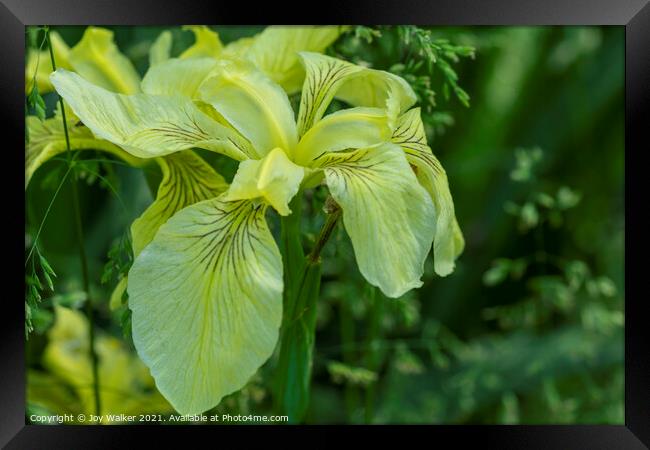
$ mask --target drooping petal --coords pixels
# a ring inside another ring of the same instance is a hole
[[[194,99],[197,95],[198,88],[217,64],[216,60],[209,58],[178,59],[174,58],[160,63],[150,68],[144,77],[142,83],[142,91],[147,94],[156,95],[182,95]]]
[[[26,122],[29,138],[25,151],[25,189],[38,168],[47,161],[67,150],[63,125],[61,118],[57,116],[41,121],[34,116],[26,116]],[[71,150],[100,150],[115,155],[134,167],[142,167],[147,161],[131,155],[108,141],[96,138],[86,126],[76,126],[68,121],[68,130]]]
[[[140,91],[140,77],[135,68],[128,58],[120,52],[113,40],[113,32],[107,29],[94,27],[87,27],[79,43],[72,48],[69,55],[69,61],[73,70],[90,82],[113,92],[125,94],[133,94]]]
[[[27,60],[25,70],[25,92],[29,93],[32,89],[35,80],[38,89],[41,94],[53,91],[54,89],[49,79],[50,75],[53,71],[49,50],[39,50],[30,49],[27,54]],[[51,31],[49,36],[56,62],[57,68],[72,69],[69,60],[70,49],[57,32]]]
[[[285,216],[291,213],[288,204],[298,191],[304,175],[304,169],[290,161],[282,149],[276,148],[261,160],[249,160],[241,162],[231,185],[224,199],[230,201],[235,200],[262,199],[272,206],[280,214]]]
[[[336,40],[346,27],[340,26],[270,26],[254,37],[243,56],[251,61],[274,81],[280,85],[290,94],[299,91],[302,86],[305,74],[304,70],[298,58],[298,52],[302,51],[317,52],[322,52]]]
[[[322,117],[331,101],[335,96],[355,106],[386,108],[393,127],[399,113],[405,111],[416,102],[416,97],[410,85],[403,79],[391,73],[359,66],[354,64],[321,54],[306,52],[301,52],[300,56],[307,73],[303,88],[298,119],[298,129],[301,136],[315,124]]]
[[[314,160],[324,153],[343,150],[367,147],[389,141],[392,133],[389,123],[389,119],[384,109],[359,107],[342,110],[328,115],[314,125],[300,140],[294,154],[296,162],[305,166],[310,166]]]
[[[152,241],[159,228],[178,211],[194,203],[216,197],[227,189],[228,185],[224,178],[219,174],[197,154],[190,149],[155,159],[162,171],[162,179],[158,188],[156,199],[131,225],[132,247],[135,258]],[[115,309],[122,305],[122,296],[127,287],[127,277],[123,277],[116,285],[110,299],[110,309]]]
[[[409,162],[417,168],[417,175],[418,179],[428,192],[433,200],[436,210],[437,223],[433,249],[434,253],[434,269],[439,276],[446,276],[454,270],[455,260],[462,252],[464,247],[464,240],[456,219],[453,200],[449,188],[446,172],[427,144],[426,136],[420,114],[420,108],[414,108],[401,116],[393,135],[392,141],[401,146],[406,153]]]
[[[171,32],[168,30],[162,31],[153,43],[150,48],[149,55],[149,63],[151,67],[166,61],[170,58],[173,39]]]
[[[160,226],[164,223],[178,211],[197,202],[216,197],[227,189],[228,185],[223,177],[193,151],[185,150],[156,160],[160,166],[163,177],[158,189],[155,201],[147,208],[141,216],[134,221],[131,227],[133,253],[137,257],[144,247],[152,241]]]
[[[281,256],[264,219],[265,207],[249,201],[226,202],[219,198],[201,202],[181,210],[162,226],[154,239],[140,254],[129,273],[129,306],[132,311],[132,326],[134,343],[140,357],[150,369],[159,390],[181,414],[200,413],[218,404],[222,397],[242,388],[259,367],[270,357],[276,344],[282,313],[282,267]]]
[[[232,130],[218,123],[199,110],[189,98],[178,96],[157,96],[142,94],[127,95],[115,94],[88,82],[76,74],[63,70],[57,70],[50,78],[59,93],[83,122],[94,134],[119,146],[133,155],[144,158],[157,157],[193,147],[203,148],[221,153],[238,160],[249,158],[253,150],[248,142]]]
[[[359,269],[369,283],[380,288],[384,294],[390,297],[398,297],[411,289],[421,287],[424,262],[430,249],[436,226],[434,205],[428,194],[418,182],[400,147],[389,142],[381,145],[349,152],[329,153],[319,159],[320,166],[324,169],[326,180],[332,196],[342,207],[344,226],[351,239]]]
[[[278,147],[290,152],[295,147],[297,138],[294,114],[286,94],[281,87],[248,62],[220,60],[213,72],[212,76],[205,80],[199,89],[199,98],[213,107],[236,129],[251,142],[260,157],[265,155],[273,149]]]
[[[224,48],[217,33],[206,26],[184,26],[183,29],[192,31],[195,36],[195,43],[183,52],[180,56],[180,59],[200,57],[205,57],[218,58]]]

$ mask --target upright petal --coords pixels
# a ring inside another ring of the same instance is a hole
[[[224,200],[262,199],[273,207],[280,214],[285,216],[291,213],[288,204],[298,191],[304,175],[304,169],[290,161],[282,149],[276,148],[261,160],[248,160],[241,163]]]
[[[202,25],[203,26],[184,26],[183,29],[192,31],[195,36],[195,43],[183,52],[180,56],[180,59],[200,57],[205,57],[218,58],[224,48],[217,33],[206,26]]]
[[[252,45],[255,41],[256,36],[249,37],[243,37],[229,43],[225,46],[223,51],[220,57],[227,58],[232,58],[236,59],[241,58]]]
[[[302,51],[317,52],[322,52],[333,43],[346,28],[342,26],[269,26],[254,38],[244,54],[246,58],[250,60],[273,80],[280,85],[290,94],[299,91],[302,86],[305,74],[304,70],[299,61],[298,52]]]
[[[249,143],[235,132],[215,121],[199,110],[189,98],[178,96],[156,96],[143,94],[127,95],[115,94],[88,82],[76,74],[63,70],[57,70],[51,77],[53,84],[75,113],[94,134],[119,146],[133,155],[144,158],[157,157],[193,147],[198,147],[218,152],[238,160],[249,158],[252,151]]]
[[[393,127],[398,114],[405,111],[416,102],[416,97],[410,85],[403,79],[391,73],[359,66],[335,58],[320,54],[305,52],[301,52],[300,56],[305,67],[307,75],[303,87],[298,122],[298,129],[301,136],[323,116],[329,104],[335,96],[355,106],[386,108]]]
[[[130,60],[120,52],[113,40],[113,32],[104,28],[88,27],[79,43],[72,48],[69,55],[69,61],[73,70],[92,83],[111,91],[124,94],[133,94],[140,91],[140,77]]]
[[[389,123],[389,119],[385,109],[360,107],[341,110],[328,115],[314,125],[300,140],[294,154],[294,158],[297,163],[306,166],[312,165],[315,160],[324,153],[343,150],[367,147],[389,141],[392,133]]]
[[[61,118],[57,116],[42,121],[34,116],[26,116],[26,122],[29,138],[25,151],[25,188],[29,183],[32,176],[41,165],[52,158],[66,151],[67,147]],[[70,146],[71,150],[100,150],[115,155],[131,165],[137,167],[143,166],[147,161],[131,155],[108,141],[96,138],[86,126],[75,126],[69,122],[68,126]]]
[[[198,155],[190,150],[186,150],[157,159],[162,171],[163,178],[158,188],[156,199],[132,225],[131,230],[134,255],[137,257],[144,247],[152,241],[160,226],[181,209],[198,202],[216,197],[221,193],[226,190],[228,186],[224,178],[220,175]]]
[[[435,213],[433,204],[427,192],[419,184],[402,151],[397,145],[387,143],[379,146],[352,151],[326,154],[319,160],[332,196],[342,206],[344,227],[351,239],[360,271],[369,283],[380,288],[384,294],[390,297],[399,297],[410,289],[420,287],[426,257],[429,251],[435,230]]]
[[[379,70],[366,69],[342,85],[336,96],[338,98],[354,106],[386,107],[392,121],[396,120],[399,114],[404,112],[416,103],[417,98],[413,90],[406,80],[392,73]]]
[[[212,76],[205,80],[199,89],[199,98],[212,106],[236,129],[252,143],[259,156],[263,156],[278,146],[288,152],[294,148],[297,142],[297,135],[294,114],[286,94],[281,87],[248,62],[242,61],[220,60],[213,72]]]
[[[193,99],[197,97],[199,87],[217,64],[216,60],[209,58],[200,58],[180,59],[174,58],[160,63],[150,68],[145,75],[142,81],[142,91],[147,94],[156,95],[182,95]]]
[[[455,265],[455,259],[462,253],[464,246],[464,240],[455,217],[454,204],[449,188],[446,172],[427,144],[426,137],[420,115],[420,108],[414,108],[399,118],[398,125],[394,132],[392,141],[401,146],[406,153],[409,162],[417,168],[417,177],[430,195],[435,205],[437,221],[434,243],[434,269],[438,275],[445,276],[451,273]]]
[[[265,206],[255,206],[249,201],[226,202],[219,198],[201,202],[181,210],[162,226],[153,241],[139,254],[129,274],[129,306],[132,311],[132,326],[134,343],[140,357],[150,369],[159,390],[181,414],[200,413],[218,404],[222,397],[242,388],[261,365],[271,356],[277,340],[282,314],[282,267],[281,256],[264,219]]]
[[[169,30],[165,30],[158,36],[151,46],[149,53],[149,63],[151,67],[166,61],[170,58],[173,39],[171,32]]]
[[[306,71],[306,76],[303,86],[300,106],[298,116],[298,130],[300,137],[321,119],[334,96],[342,84],[352,76],[361,72],[363,68],[348,62],[335,58],[315,53],[301,52],[300,57]]]

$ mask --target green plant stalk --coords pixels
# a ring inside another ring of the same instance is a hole
[[[82,273],[82,278],[83,288],[86,295],[86,303],[85,308],[89,323],[88,333],[89,343],[89,356],[91,360],[95,413],[98,417],[101,413],[101,403],[99,391],[98,356],[95,349],[94,311],[90,295],[88,265],[85,247],[78,188],[78,181],[76,177],[71,182],[73,201],[73,209],[75,221],[76,234]],[[67,126],[66,114],[62,97],[57,93],[61,110],[66,147],[67,160],[69,169],[73,163],[68,131]],[[51,43],[49,27],[45,27],[45,31],[53,70],[56,71],[56,63]]]
[[[284,272],[284,279],[285,287],[283,296],[284,308],[285,313],[291,309],[291,300],[295,297],[294,293],[305,266],[305,258],[301,242],[301,238],[302,198],[302,192],[299,192],[290,203],[290,208],[292,212],[290,215],[281,217],[281,242]]]
[[[310,263],[305,266],[301,284],[297,288],[293,303],[292,311],[285,316],[287,320],[283,331],[274,387],[276,404],[279,410],[289,416],[290,423],[297,423],[301,422],[308,406],[310,385],[315,338],[316,302],[319,294],[321,274],[321,262]]]
[[[281,241],[285,271],[284,314],[280,342],[280,351],[273,384],[274,400],[276,409],[289,417],[290,423],[299,423],[303,418],[309,402],[309,394],[315,338],[316,304],[320,289],[321,271],[320,252],[332,233],[340,216],[340,210],[335,210],[330,213],[312,251],[305,257],[300,240],[300,216],[302,199],[299,194],[291,203],[292,215],[282,218]]]

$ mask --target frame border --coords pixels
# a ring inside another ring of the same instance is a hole
[[[648,242],[643,233],[648,229],[642,208],[634,207],[642,202],[642,176],[635,176],[643,164],[629,149],[650,147],[644,135],[650,104],[650,0],[549,0],[543,3],[532,0],[442,0],[435,3],[424,0],[362,0],[352,4],[333,0],[318,14],[318,23],[363,23],[441,25],[625,25],[625,147],[628,151],[625,160],[626,226],[634,238],[634,248],[638,249]],[[15,166],[23,163],[17,148],[24,146],[23,95],[25,26],[43,23],[55,25],[89,24],[160,25],[178,23],[227,22],[288,24],[286,10],[276,4],[246,9],[246,5],[238,11],[203,0],[182,3],[171,0],[132,0],[127,3],[106,0],[3,0],[0,6],[0,33],[3,38],[2,121],[7,127],[7,153],[17,156]],[[642,310],[643,297],[625,302],[625,425],[453,426],[372,426],[372,433],[381,439],[402,436],[402,432],[454,439],[455,443],[479,443],[502,448],[540,448],[641,449],[650,447],[650,355],[647,347],[647,328]],[[0,444],[9,448],[38,448],[46,441],[48,448],[106,448],[132,444],[134,436],[142,436],[148,427],[144,425],[56,427],[25,425],[25,387],[23,305],[8,295],[4,307],[4,326],[0,328],[0,356],[4,362],[0,396],[3,414],[0,418]],[[281,425],[263,429],[279,436],[289,431],[293,437],[308,430],[330,435],[331,427],[309,426],[293,427]],[[8,197],[14,202],[21,197],[22,172],[14,170],[11,176],[1,178]],[[240,434],[248,427],[192,427],[193,432],[207,436]],[[643,265],[627,264],[625,275],[628,295],[638,284],[632,280],[643,280]],[[189,426],[151,428],[159,438],[170,439],[172,430],[187,431]],[[12,239],[9,246],[15,261],[23,257],[24,249],[20,239]],[[346,427],[346,433],[365,432],[369,426]],[[626,262],[630,259],[631,239],[626,241]],[[24,222],[12,219],[12,226],[24,228]],[[297,23],[314,21],[310,19],[289,21]],[[16,281],[24,276],[16,270]]]

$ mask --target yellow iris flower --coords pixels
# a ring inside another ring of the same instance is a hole
[[[292,214],[288,203],[302,189],[324,182],[342,209],[343,224],[351,240],[360,271],[367,280],[392,298],[422,285],[423,264],[433,242],[435,271],[441,276],[450,273],[463,244],[444,170],[428,147],[414,93],[406,81],[390,73],[370,69],[313,52],[318,45],[335,40],[333,28],[268,28],[256,38],[243,40],[225,47],[203,28],[197,35],[197,47],[176,58],[169,58],[169,35],[161,35],[152,49],[152,65],[142,81],[141,92],[128,95],[114,92],[64,68],[49,77],[54,87],[93,135],[140,160],[154,158],[161,163],[164,177],[155,202],[132,227],[136,259],[129,273],[128,287],[134,343],[161,392],[180,413],[198,413],[215,406],[222,397],[240,389],[274,351],[282,316],[283,267],[281,255],[264,218],[269,207],[281,215]],[[230,186],[191,150],[205,148],[241,162]],[[302,78],[302,95],[297,119],[286,95],[299,89]],[[334,97],[351,104],[352,108],[325,114]],[[289,37],[301,32],[303,45]]]

